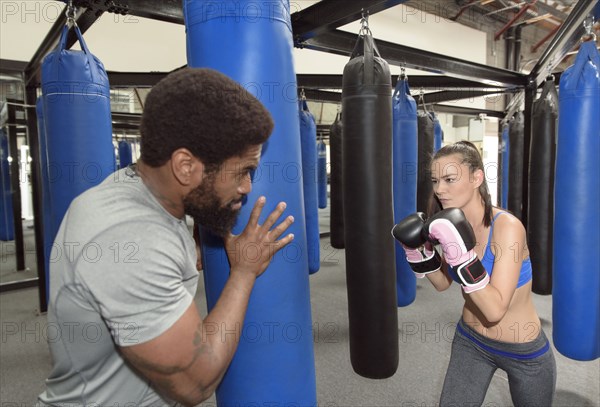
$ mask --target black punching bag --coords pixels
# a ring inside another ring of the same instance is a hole
[[[347,286],[348,297],[350,357],[354,371],[364,377],[378,379],[391,377],[397,371],[399,355],[394,241],[390,232],[393,224],[392,165],[392,129],[391,78],[388,64],[379,55],[369,30],[365,35],[361,33],[351,57],[344,69],[342,86],[344,223]]]
[[[552,294],[552,265],[554,202],[554,177],[556,153],[557,124],[558,110],[558,96],[554,81],[547,80],[539,98],[533,103],[532,116],[532,128],[529,165],[528,210],[528,216],[527,239],[533,271],[532,289],[536,294],[547,295]]]
[[[340,249],[344,249],[344,231],[343,204],[342,151],[342,112],[338,113],[334,122],[330,128],[330,156],[331,164],[330,187],[330,243],[333,248]]]
[[[433,116],[426,112],[419,111],[417,116],[418,132],[418,168],[419,168],[417,180],[417,211],[427,213],[428,203],[433,191],[429,168],[434,149],[434,134],[435,130]]]
[[[515,116],[514,120],[510,123],[509,132],[509,141],[510,145],[509,160],[509,183],[508,192],[507,209],[514,214],[517,218],[522,219],[523,175],[524,141],[524,116],[523,112],[518,112]]]

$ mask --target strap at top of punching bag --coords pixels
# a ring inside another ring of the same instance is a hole
[[[42,73],[42,89],[44,96],[53,93],[63,91],[60,86],[65,83],[88,84],[93,84],[98,85],[90,89],[86,87],[78,89],[77,87],[70,86],[65,90],[71,93],[79,91],[84,92],[94,91],[90,95],[100,95],[110,97],[110,92],[108,78],[102,62],[91,53],[85,42],[78,26],[73,27],[81,47],[82,51],[65,49],[70,28],[67,24],[63,28],[58,46],[44,58]],[[64,65],[69,65],[74,69],[64,69]],[[81,57],[85,54],[85,58]]]
[[[561,83],[560,90],[576,91],[584,85],[586,84],[581,79],[583,75],[583,71],[587,68],[593,71],[600,69],[600,54],[597,49],[594,41],[587,41],[582,43],[579,49],[576,60],[573,66],[561,76]]]
[[[413,99],[410,93],[410,89],[408,81],[405,77],[401,77],[397,82],[396,86],[394,90],[392,98],[394,103],[398,103],[402,104],[405,103],[409,103],[410,99]],[[404,96],[410,96],[408,98]],[[416,112],[416,107],[415,111]]]
[[[362,26],[358,39],[350,57],[350,60],[362,56],[363,66],[364,66],[362,78],[363,82],[358,84],[359,86],[366,85],[374,85],[374,61],[376,57],[381,58],[380,54],[374,41],[371,31],[367,26]]]
[[[542,92],[537,100],[533,103],[532,112],[533,114],[537,114],[537,113],[548,105],[540,102],[545,101],[551,106],[553,111],[558,111],[558,93],[556,89],[556,85],[553,78],[545,81],[542,90]]]
[[[307,101],[305,98],[301,98],[298,103],[299,103],[299,109],[303,112],[304,112],[308,115],[312,115],[308,107]]]

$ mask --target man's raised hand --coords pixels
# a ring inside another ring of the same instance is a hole
[[[232,272],[236,271],[253,273],[256,277],[263,273],[272,259],[275,253],[292,241],[295,236],[291,233],[282,238],[277,240],[288,228],[294,221],[293,216],[288,216],[274,228],[275,223],[282,215],[286,207],[286,202],[280,202],[261,226],[258,222],[261,213],[266,201],[265,197],[261,196],[256,202],[250,216],[248,223],[242,233],[238,235],[231,234],[224,239],[226,251],[229,259]]]

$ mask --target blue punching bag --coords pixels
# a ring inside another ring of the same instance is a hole
[[[307,104],[306,100],[299,100],[299,107],[300,132],[301,142],[304,203],[306,222],[306,229],[308,257],[308,269],[310,274],[316,273],[320,267],[320,241],[318,211],[317,178],[317,156],[316,125],[314,117],[309,110]]]
[[[434,148],[433,153],[435,154],[440,148],[441,150],[443,139],[443,130],[439,120],[437,116],[434,112],[430,113],[433,119],[434,123]]]
[[[55,237],[64,215],[73,199],[86,190],[100,183],[115,170],[114,148],[112,142],[112,128],[110,104],[110,90],[107,75],[102,63],[89,51],[77,26],[73,27],[78,37],[82,51],[66,50],[66,44],[69,27],[64,26],[58,47],[45,57],[42,64],[42,90],[45,127],[50,205],[50,219],[45,219],[44,228],[49,227],[51,239]]]
[[[600,357],[600,264],[594,252],[600,247],[600,213],[597,206],[600,199],[600,187],[599,183],[600,165],[598,154],[600,148],[600,55],[593,41],[582,43],[573,65],[565,70],[560,79],[558,132],[555,179],[554,260],[553,285],[553,333],[554,345],[560,353],[571,359],[588,361]]]
[[[316,390],[309,281],[302,189],[301,179],[292,177],[291,170],[300,168],[301,154],[297,100],[297,87],[292,55],[293,43],[288,1],[263,2],[226,0],[218,1],[184,0],[184,15],[188,44],[188,66],[212,68],[229,76],[253,93],[271,112],[275,125],[274,131],[263,147],[261,162],[254,176],[253,189],[241,211],[233,233],[240,233],[247,223],[254,203],[262,194],[268,198],[259,222],[263,221],[279,202],[286,201],[287,207],[284,215],[294,215],[295,221],[287,231],[295,235],[294,241],[277,253],[267,269],[256,282],[249,303],[237,351],[216,392],[217,403],[221,406],[245,406],[267,402],[274,405],[316,406]],[[202,237],[205,283],[208,309],[212,309],[222,290],[230,272],[227,257],[220,239],[203,230]]]
[[[392,99],[393,115],[393,183],[394,211],[394,223],[399,223],[403,218],[416,211],[417,173],[418,163],[418,151],[417,108],[415,100],[410,94],[408,79],[402,79],[397,82]],[[416,294],[416,278],[406,259],[406,255],[400,244],[396,243],[395,249],[396,253],[397,296],[398,306],[405,306],[410,304],[414,301]]]
[[[131,144],[123,140],[118,142],[119,168],[124,168],[128,166],[133,162],[132,155],[132,151]]]
[[[14,221],[12,197],[12,189],[9,169],[10,165],[8,160],[9,156],[8,145],[8,137],[1,128],[0,131],[0,241],[11,241],[15,239],[14,226]]]
[[[327,160],[326,145],[322,140],[317,144],[318,178],[318,205],[321,210],[327,207]]]

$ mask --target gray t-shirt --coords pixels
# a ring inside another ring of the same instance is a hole
[[[53,361],[53,369],[46,383],[48,389],[38,397],[41,402],[55,406],[163,406],[174,404],[160,397],[147,381],[132,369],[119,353],[118,348],[143,343],[158,337],[176,322],[193,301],[198,281],[195,244],[184,219],[177,219],[163,208],[131,168],[125,168],[109,176],[104,182],[80,195],[72,203],[62,222],[53,247],[50,263],[50,291],[48,315],[48,340]]]

